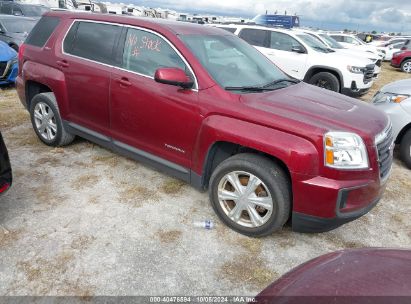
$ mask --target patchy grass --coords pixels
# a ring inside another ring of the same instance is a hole
[[[219,270],[217,274],[219,279],[225,279],[236,285],[250,285],[254,287],[259,290],[263,289],[265,287],[280,276],[278,273],[271,270],[267,268],[263,260],[259,257],[252,254],[242,254],[237,256],[236,256],[231,260],[223,264]]]
[[[29,115],[27,111],[18,100],[17,92],[13,89],[8,89],[6,90],[0,90],[0,129],[6,129],[17,126],[30,121]]]
[[[23,232],[23,229],[9,230],[5,228],[0,226],[0,248],[6,247],[19,240]]]
[[[119,184],[122,189],[120,193],[120,201],[123,203],[131,203],[134,207],[138,208],[143,206],[146,201],[158,201],[159,197],[157,191],[148,188],[137,184],[133,184],[129,182],[123,181],[119,183]]]
[[[162,243],[174,243],[178,241],[181,237],[182,233],[182,231],[178,230],[170,230],[166,231],[162,230],[158,230],[160,231],[157,231],[156,236]]]
[[[99,178],[97,175],[93,174],[83,174],[75,179],[71,184],[73,189],[78,191],[79,190],[80,190],[91,187],[96,184],[99,180]]]
[[[78,250],[85,250],[89,248],[96,238],[93,236],[81,235],[74,238],[71,244],[71,248]]]
[[[176,179],[168,178],[161,186],[160,190],[164,193],[170,195],[175,195],[181,192],[181,191],[185,185],[185,183],[181,181]]]
[[[104,155],[93,155],[92,158],[92,162],[95,162],[102,163],[111,167],[114,167],[118,165],[120,161],[120,157],[114,154],[108,154]]]

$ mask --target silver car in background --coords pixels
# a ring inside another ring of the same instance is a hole
[[[383,87],[380,91],[376,93],[371,102],[379,109],[383,111],[390,116],[392,122],[394,138],[396,144],[400,145],[400,157],[407,167],[411,169],[411,79],[406,79],[391,83]]]

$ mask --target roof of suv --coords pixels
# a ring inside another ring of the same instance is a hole
[[[152,28],[156,28],[160,27],[176,34],[188,34],[220,35],[222,34],[227,35],[230,34],[221,29],[209,27],[192,23],[188,23],[179,21],[175,21],[142,17],[137,17],[109,14],[104,14],[88,12],[57,11],[49,11],[43,15],[46,16],[56,16],[61,18],[91,20],[95,21],[108,22]]]

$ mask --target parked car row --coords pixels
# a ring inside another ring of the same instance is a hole
[[[331,40],[331,38],[319,38],[311,32],[300,30],[290,30],[268,27],[249,25],[233,25],[215,25],[215,26],[233,33],[255,47],[275,64],[292,77],[320,87],[352,96],[359,96],[365,94],[373,84],[374,77],[378,77],[381,70],[381,58],[375,53],[358,50],[347,53],[339,50],[339,45],[335,44],[331,48],[327,43],[323,42],[323,39]],[[232,61],[236,58],[230,56]]]

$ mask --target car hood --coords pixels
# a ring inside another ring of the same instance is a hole
[[[384,86],[380,91],[383,92],[411,95],[411,79],[403,79],[405,80],[400,80],[389,84]]]
[[[340,53],[343,54],[353,56],[357,56],[357,57],[369,59],[373,63],[379,59],[379,57],[372,53],[361,50],[358,50],[345,48],[343,49],[335,49],[335,51]]]
[[[360,296],[371,296],[375,297],[382,296],[411,296],[411,250],[374,248],[365,248],[363,249],[350,249],[326,254],[309,261],[293,269],[265,289],[257,296],[257,300],[269,300],[275,297],[284,297],[281,299],[293,299],[289,297],[305,296],[309,299],[314,296],[328,296],[335,301],[337,296],[352,296],[348,301],[341,301],[341,303],[362,303],[367,302]],[[281,301],[281,303],[301,303],[297,297],[297,301]],[[325,301],[317,301],[323,303],[335,302],[325,298]],[[316,301],[307,301],[311,303],[317,303]]]
[[[0,41],[0,61],[8,61],[13,58],[17,56],[17,53],[5,43]]]
[[[347,64],[348,65],[364,67],[369,64],[373,64],[373,63],[370,59],[366,58],[361,58],[363,57],[357,56],[353,57],[352,54],[347,54],[342,52],[334,51],[336,52],[329,53],[322,57],[323,60],[329,60],[332,62],[332,66],[334,66],[336,62],[346,62]]]
[[[299,84],[293,85],[286,88],[259,94],[243,94],[240,99],[246,106],[260,111],[265,114],[269,113],[272,118],[272,127],[279,128],[284,127],[284,129],[299,135],[304,135],[312,138],[317,137],[328,131],[343,131],[354,132],[360,135],[368,145],[374,145],[374,139],[376,135],[383,131],[388,124],[389,120],[385,113],[366,103],[343,95],[301,82]]]

